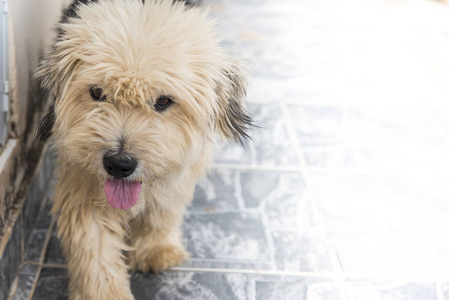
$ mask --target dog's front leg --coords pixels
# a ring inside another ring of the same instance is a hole
[[[83,204],[81,209],[73,207],[62,209],[58,219],[58,230],[67,259],[70,278],[70,283],[69,287],[71,300],[109,300],[113,299],[122,300],[134,299],[130,289],[129,277],[122,252],[127,247],[123,241],[124,231],[120,219],[112,210],[100,208]]]
[[[146,272],[150,271],[157,272],[164,270],[170,267],[178,265],[190,255],[184,248],[182,244],[182,235],[180,227],[182,216],[183,207],[178,207],[178,209],[173,208],[171,212],[161,210],[159,212],[146,217],[134,219],[131,223],[132,230],[130,243],[133,250],[129,252],[129,262],[130,268],[137,271]]]

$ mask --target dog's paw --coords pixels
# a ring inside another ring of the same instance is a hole
[[[157,272],[161,271],[173,266],[179,265],[183,260],[187,259],[189,255],[187,251],[182,248],[172,245],[160,245],[152,248],[148,251],[144,257],[139,258],[134,256],[131,260],[130,263],[131,268],[137,271],[146,272],[150,271]]]

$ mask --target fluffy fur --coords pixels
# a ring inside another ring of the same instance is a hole
[[[188,256],[182,245],[180,227],[185,206],[192,200],[196,180],[203,175],[211,160],[211,151],[217,131],[225,139],[238,140],[247,136],[246,129],[250,121],[242,103],[247,83],[245,69],[230,59],[220,47],[214,32],[214,23],[207,18],[207,13],[198,7],[188,8],[182,3],[165,0],[151,0],[144,3],[140,0],[100,0],[95,2],[81,1],[71,16],[64,18],[59,27],[59,38],[38,69],[37,76],[48,91],[55,95],[55,105],[42,122],[38,133],[42,140],[52,136],[58,157],[59,174],[54,199],[53,211],[57,216],[58,233],[67,259],[70,278],[70,299],[133,299],[129,285],[128,268],[145,272],[151,270],[156,272],[178,264]],[[135,172],[124,180],[142,181],[142,191],[136,205],[127,210],[115,209],[107,203],[103,187],[109,176],[103,165],[103,157],[107,151],[135,157],[139,163]],[[175,103],[164,111],[155,111],[155,100],[162,95],[169,95]],[[104,90],[105,102],[93,101],[89,91],[93,86]]]

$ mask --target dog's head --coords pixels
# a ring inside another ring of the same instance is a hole
[[[52,50],[46,56],[36,73],[44,88],[56,96],[54,108],[44,119],[37,133],[43,140],[53,135],[56,148],[66,164],[105,180],[106,190],[117,188],[118,182],[132,194],[140,188],[140,182],[150,182],[170,175],[197,160],[205,146],[213,140],[215,131],[228,139],[240,141],[242,137],[246,137],[246,130],[250,120],[242,103],[247,83],[245,70],[226,56],[215,36],[213,22],[207,19],[205,12],[198,8],[187,8],[181,3],[175,3],[171,0],[159,0],[147,1],[143,4],[141,0],[102,0],[77,7],[76,17],[69,18],[59,26],[60,35]]]

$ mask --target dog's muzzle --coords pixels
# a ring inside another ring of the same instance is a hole
[[[115,154],[106,153],[103,158],[103,162],[104,168],[108,174],[118,179],[125,178],[131,175],[135,170],[137,166],[137,160],[130,156],[122,157]]]

